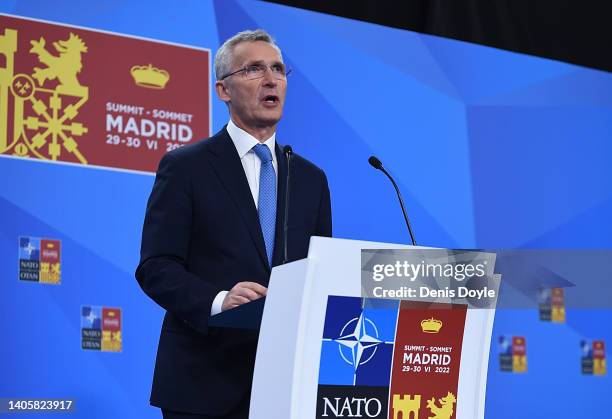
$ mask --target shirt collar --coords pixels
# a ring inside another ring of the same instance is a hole
[[[260,143],[256,138],[239,127],[230,119],[227,125],[227,131],[235,146],[241,160],[255,145]],[[276,159],[275,150],[275,133],[263,143],[270,148],[271,153],[274,161]]]

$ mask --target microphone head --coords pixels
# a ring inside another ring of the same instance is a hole
[[[374,156],[370,156],[368,160],[369,164],[373,167],[379,170],[382,169],[383,166],[381,162],[378,158]]]
[[[283,153],[289,155],[293,153],[292,148],[290,145],[285,145],[283,148]]]

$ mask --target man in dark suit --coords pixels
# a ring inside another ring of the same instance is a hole
[[[228,105],[231,118],[227,125],[211,138],[167,153],[161,161],[147,207],[143,230],[140,262],[135,276],[145,293],[166,310],[159,343],[150,404],[162,408],[164,418],[247,418],[257,339],[256,332],[208,328],[209,318],[215,314],[265,296],[272,266],[283,263],[285,246],[283,233],[288,163],[275,138],[276,126],[281,118],[287,84],[287,73],[280,50],[265,31],[243,31],[225,42],[215,56],[216,90],[219,98]],[[290,199],[288,213],[287,255],[289,261],[306,258],[310,236],[331,236],[331,215],[329,191],[325,175],[319,168],[295,154],[290,161]]]

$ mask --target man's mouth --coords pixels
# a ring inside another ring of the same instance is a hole
[[[265,104],[272,105],[276,105],[280,100],[278,96],[274,95],[266,95],[265,97],[264,95],[263,101]]]

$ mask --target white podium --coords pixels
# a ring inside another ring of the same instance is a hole
[[[416,249],[405,245],[313,237],[310,243],[308,258],[273,268],[263,314],[254,373],[249,419],[300,419],[345,417],[384,418],[402,417],[397,413],[402,411],[405,418],[483,418],[487,369],[494,313],[494,309],[464,309],[464,328],[451,333],[464,333],[460,349],[442,345],[400,345],[390,338],[384,322],[401,327],[400,314],[394,321],[393,309],[350,314],[345,323],[340,309],[327,313],[332,305],[353,308],[361,295],[361,249]],[[449,365],[458,369],[457,389],[428,400],[416,394],[391,394],[392,380],[402,380],[418,384],[423,376],[423,384],[431,377],[431,384],[447,380],[453,372],[448,372]],[[433,317],[420,322],[424,339],[436,338],[435,332],[437,319]],[[385,397],[385,368],[390,368],[390,373]],[[332,336],[334,328],[338,329],[336,339]],[[419,352],[397,353],[402,350]]]

